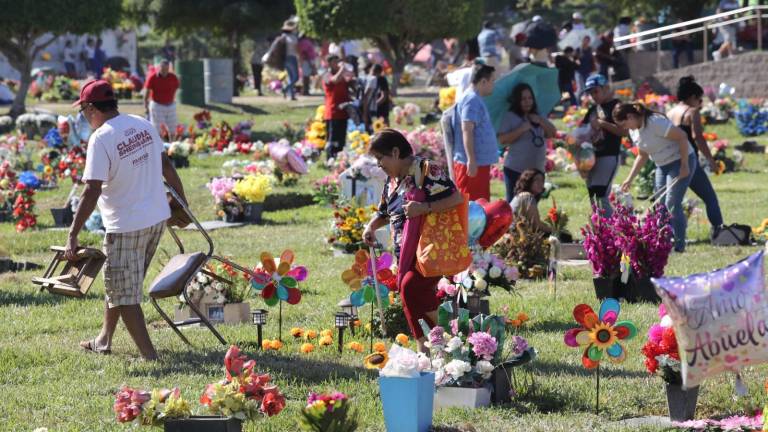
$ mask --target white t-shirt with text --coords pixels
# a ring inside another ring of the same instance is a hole
[[[650,159],[658,166],[665,166],[680,159],[679,143],[666,137],[671,129],[674,126],[670,120],[663,116],[655,113],[646,119],[644,127],[639,129],[629,129],[629,135],[633,142],[641,150],[649,154]],[[688,155],[694,151],[690,143],[688,144]]]
[[[163,142],[153,125],[143,118],[133,115],[120,114],[106,122],[93,133],[89,140],[83,180],[103,180],[102,191],[98,204],[107,233],[124,233],[145,229],[170,218],[170,209],[166,196],[162,173],[162,162]]]

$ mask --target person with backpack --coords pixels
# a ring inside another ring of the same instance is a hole
[[[649,159],[655,163],[660,171],[656,176],[656,189],[663,192],[665,207],[672,214],[671,223],[674,234],[674,251],[679,252],[685,251],[687,221],[682,202],[698,164],[694,150],[684,131],[675,125],[664,115],[650,110],[640,103],[620,103],[613,109],[613,118],[617,124],[624,129],[628,129],[630,137],[639,150],[638,154],[628,176],[621,186],[623,192],[628,193],[633,181],[641,169]]]

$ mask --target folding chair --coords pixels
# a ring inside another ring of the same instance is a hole
[[[207,327],[224,346],[228,344],[207,317],[200,311],[198,306],[190,299],[185,288],[200,271],[224,283],[231,284],[232,282],[219,277],[204,268],[209,261],[214,260],[230,265],[234,268],[249,274],[253,274],[251,271],[219,256],[214,255],[214,246],[211,238],[174,189],[166,183],[166,187],[172,196],[177,201],[208,244],[208,252],[185,253],[184,246],[172,227],[168,226],[168,231],[180,249],[180,253],[172,257],[152,282],[149,289],[150,301],[161,316],[186,344],[191,345],[187,338],[179,331],[180,327],[201,323]],[[160,307],[157,300],[183,295],[186,304],[190,307],[197,317],[175,322]]]
[[[40,290],[47,290],[51,293],[80,298],[84,296],[90,288],[106,260],[106,256],[98,249],[79,247],[76,253],[78,260],[69,262],[64,257],[65,248],[60,246],[51,246],[50,249],[56,253],[42,277],[36,277],[32,279],[33,283],[40,286]],[[62,263],[65,264],[57,276],[56,273]]]

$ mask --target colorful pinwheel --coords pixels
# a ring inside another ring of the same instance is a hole
[[[369,252],[365,250],[359,250],[355,255],[355,261],[351,268],[343,272],[341,278],[350,288],[353,292],[350,296],[350,301],[352,305],[358,307],[368,303],[374,303],[376,300],[376,293],[374,290],[374,272],[370,257]],[[383,282],[394,277],[390,269],[393,261],[392,255],[386,252],[376,259],[376,280],[381,300],[383,304],[379,307],[384,307],[388,306],[389,300],[389,290]]]
[[[266,304],[270,306],[274,306],[280,301],[285,301],[293,305],[298,304],[301,299],[301,292],[298,287],[298,283],[306,279],[308,272],[306,268],[302,266],[292,266],[295,256],[291,250],[286,250],[281,254],[278,265],[270,253],[266,252],[262,252],[260,257],[261,264],[255,269],[251,282],[253,289],[260,292]]]
[[[634,324],[629,321],[616,321],[620,311],[620,306],[618,300],[611,298],[607,298],[601,304],[599,315],[596,315],[591,307],[585,304],[580,304],[575,307],[573,313],[575,319],[582,327],[568,330],[565,334],[564,339],[565,344],[571,347],[585,347],[582,358],[582,363],[585,368],[590,369],[597,368],[604,352],[608,353],[608,359],[615,363],[620,363],[625,359],[626,353],[625,348],[619,340],[627,340],[636,336],[637,330]]]

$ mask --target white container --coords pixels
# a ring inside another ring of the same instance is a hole
[[[476,408],[489,406],[491,402],[491,391],[488,387],[476,388],[452,387],[438,387],[434,397],[434,410],[453,407],[468,408]]]
[[[341,189],[341,196],[347,199],[353,199],[359,197],[362,199],[364,205],[378,205],[381,199],[384,187],[384,181],[373,179],[355,179],[350,170],[345,170],[339,177]]]

